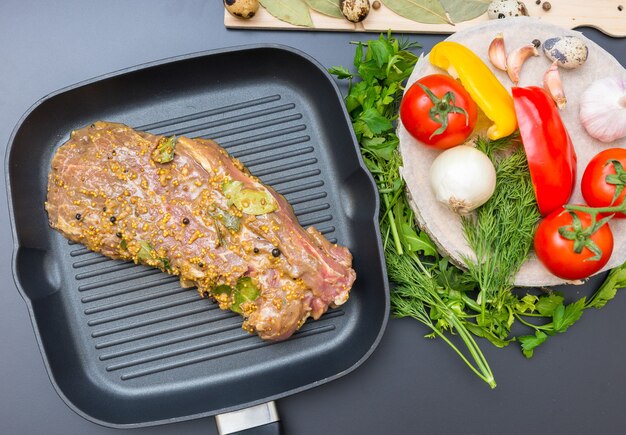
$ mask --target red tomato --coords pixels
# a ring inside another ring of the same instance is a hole
[[[616,172],[613,160],[618,161],[621,165],[623,170],[626,171],[626,149],[618,148],[611,148],[603,151],[594,156],[587,166],[584,172],[581,183],[581,188],[584,199],[590,206],[597,207],[605,207],[613,205],[620,205],[623,201],[626,194],[626,189],[622,188],[622,191],[613,202],[617,186],[618,185],[607,182],[607,176],[614,175],[614,182],[618,181],[615,176]],[[616,212],[615,217],[626,218],[626,214]],[[626,184],[626,172],[624,172],[622,185]]]
[[[441,74],[433,74],[421,78],[408,89],[403,98],[400,107],[400,118],[407,131],[416,139],[427,145],[440,149],[446,149],[464,143],[473,131],[477,117],[477,106],[468,93],[459,82],[447,75]],[[433,94],[430,96],[428,90]],[[420,84],[427,89],[422,88]]]
[[[561,278],[570,280],[583,279],[597,272],[605,266],[611,255],[613,248],[613,236],[610,227],[606,223],[589,237],[602,252],[600,259],[596,260],[591,259],[595,254],[585,246],[579,254],[574,251],[574,241],[566,239],[559,232],[559,228],[563,227],[570,228],[573,220],[570,213],[562,208],[553,212],[540,221],[534,239],[534,248],[538,258],[550,272]],[[576,212],[584,229],[591,225],[591,216],[585,212]]]

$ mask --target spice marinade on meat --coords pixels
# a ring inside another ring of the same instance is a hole
[[[204,139],[169,138],[136,131],[122,124],[98,122],[72,132],[70,140],[60,147],[53,158],[49,175],[46,207],[50,225],[70,239],[114,259],[131,260],[158,268],[179,277],[184,287],[196,286],[201,295],[215,298],[222,309],[231,309],[245,316],[243,327],[264,339],[281,340],[287,338],[310,317],[317,319],[331,306],[338,306],[346,301],[356,275],[351,267],[352,257],[347,248],[331,244],[314,228],[302,229],[286,199],[248,173],[238,160],[232,158],[213,141]]]

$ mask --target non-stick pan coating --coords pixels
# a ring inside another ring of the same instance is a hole
[[[134,68],[74,86],[42,99],[21,119],[11,139],[6,162],[12,223],[15,239],[13,268],[16,282],[28,306],[49,375],[61,397],[82,416],[101,424],[119,427],[149,425],[215,414],[291,394],[336,378],[356,368],[375,348],[386,323],[389,301],[377,224],[377,198],[374,184],[358,156],[358,149],[336,86],[320,66],[305,55],[285,47],[255,46],[186,56]],[[357,279],[348,302],[339,309],[332,309],[317,322],[308,322],[290,340],[278,343],[264,342],[240,329],[241,318],[197,297],[195,289],[181,289],[176,278],[147,267],[111,260],[71,243],[49,228],[44,208],[48,170],[53,153],[69,136],[70,131],[98,120],[121,122],[152,133],[211,137],[244,162],[251,171],[288,198],[303,226],[314,225],[330,240],[351,248]]]

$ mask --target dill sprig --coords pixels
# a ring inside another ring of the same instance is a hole
[[[481,304],[482,310],[478,323],[485,323],[486,306],[489,306],[497,312],[508,304],[514,276],[527,258],[532,245],[535,230],[540,218],[524,149],[518,144],[515,137],[498,141],[489,141],[481,138],[477,139],[477,147],[486,152],[496,167],[496,189],[489,201],[478,209],[475,215],[463,217],[462,222],[464,232],[467,242],[474,252],[475,258],[465,258],[469,276],[478,284],[480,291],[477,302]],[[498,325],[498,335],[504,338],[508,335],[510,324]]]

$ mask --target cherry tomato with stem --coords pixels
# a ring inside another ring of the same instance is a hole
[[[429,146],[439,149],[446,149],[464,143],[472,133],[477,120],[477,106],[468,93],[458,81],[445,74],[432,74],[419,79],[408,89],[403,98],[400,107],[400,118],[407,131],[417,140]]]
[[[618,205],[622,203],[626,195],[626,169],[626,149],[618,148],[609,148],[598,153],[591,159],[584,172],[581,182],[581,191],[586,203],[594,207],[606,207],[612,205]],[[615,218],[626,218],[626,214],[619,212],[615,213]]]
[[[550,272],[561,278],[569,280],[576,280],[588,277],[601,270],[607,263],[613,251],[613,235],[607,221],[613,216],[607,216],[597,220],[601,215],[588,207],[567,205],[570,210],[561,208],[551,213],[541,220],[537,228],[534,239],[534,248],[538,258]],[[590,212],[580,210],[590,210]]]

